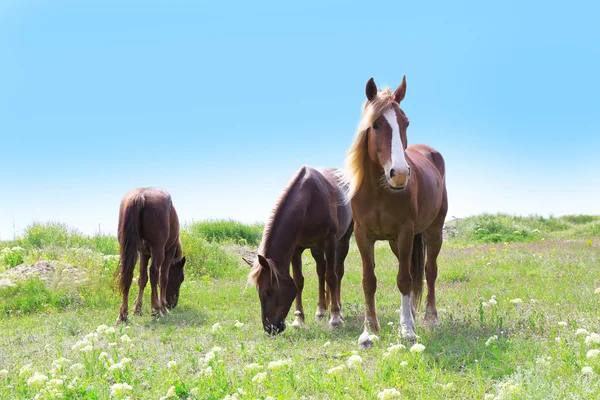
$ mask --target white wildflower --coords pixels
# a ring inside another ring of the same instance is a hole
[[[394,326],[394,322],[393,321],[389,321],[391,322],[388,322],[388,326]]]
[[[482,302],[481,305],[483,308],[488,308],[489,306],[490,305],[486,302]]]
[[[485,343],[486,346],[488,346],[494,342],[498,340],[498,336],[496,335],[494,335],[489,338],[488,339]]]
[[[88,345],[78,350],[83,353],[88,353],[94,350],[93,349],[92,344]]]
[[[131,386],[126,383],[115,383],[117,384],[113,384],[110,388],[111,392],[111,395],[118,398],[122,397],[132,390],[132,386]]]
[[[363,360],[359,355],[353,355],[349,357],[347,361],[347,364],[350,369],[359,367],[362,364]]]
[[[559,324],[557,325],[562,326],[567,326],[567,322],[563,321],[561,321],[557,323]]]
[[[171,386],[168,390],[166,396],[164,397],[169,398],[178,398],[176,391],[176,390],[175,386]]]
[[[53,361],[52,366],[55,370],[60,372],[61,371],[71,364],[71,360],[62,357],[58,359]]]
[[[579,329],[577,329],[575,333],[577,335],[587,335],[590,333],[586,330],[588,329],[581,328]]]
[[[263,383],[267,376],[267,373],[265,372],[260,372],[262,373],[258,373],[252,378],[252,382],[255,383]]]
[[[199,394],[199,388],[197,387],[191,388],[189,392],[190,394],[195,396]]]
[[[112,362],[111,358],[110,357],[107,352],[103,352],[99,355],[98,360],[104,363],[105,364],[111,364]]]
[[[242,388],[238,388],[237,391],[240,395],[245,395],[248,393]]]
[[[497,300],[495,298],[491,298],[488,302],[489,305],[494,306],[492,305],[497,305]]]
[[[89,346],[93,345],[92,344],[89,340],[85,339],[84,339],[77,342],[73,345],[71,349],[76,351],[80,351],[83,348]]]
[[[221,330],[222,328],[220,324],[220,323],[216,322],[218,323],[213,324],[212,329],[212,333],[215,333]]]
[[[108,369],[110,372],[123,371],[125,370],[125,365],[120,362],[119,362],[110,366]]]
[[[404,367],[408,365],[408,362],[406,361],[402,361],[400,364],[400,366]]]
[[[258,370],[263,368],[260,364],[256,363],[250,363],[244,367],[244,370],[247,371],[252,372],[250,371]]]
[[[339,375],[344,371],[345,367],[344,365],[339,365],[341,366],[334,367],[329,369],[327,372],[328,375]]]
[[[85,338],[86,339],[92,343],[97,343],[98,341],[98,333],[94,332],[93,332],[86,335]]]
[[[202,375],[208,377],[213,375],[213,371],[212,366],[208,366],[207,368],[202,371]]]
[[[237,328],[242,328],[245,324],[240,322],[236,320],[235,324],[233,325]]]
[[[444,389],[447,390],[453,390],[454,388],[454,383],[452,382],[450,382],[445,385],[444,384]]]
[[[600,294],[600,287],[598,288],[596,288],[594,292],[596,294]]]
[[[523,303],[523,300],[520,298],[516,298],[509,301],[513,304],[519,304]]]
[[[77,373],[81,373],[85,369],[84,365],[80,363],[76,363],[76,364],[71,365],[69,369],[74,372]]]
[[[47,382],[47,386],[51,388],[58,389],[63,386],[64,381],[61,379],[52,379]]]
[[[425,346],[419,343],[415,343],[417,344],[412,345],[410,349],[410,352],[417,353],[422,353],[426,348]]]
[[[237,393],[236,393],[232,395],[229,395],[229,394],[224,397],[223,400],[237,400],[239,399]]]
[[[20,368],[19,375],[21,377],[26,377],[31,375],[33,371],[32,368],[32,364],[28,364],[24,365]]]
[[[112,342],[107,345],[109,346],[107,347],[112,348],[117,346],[117,343],[116,342]]]
[[[396,344],[389,347],[388,347],[387,351],[392,354],[405,350],[406,348],[404,345],[400,344]]]
[[[396,389],[395,388],[391,388],[389,389],[385,389],[377,394],[377,398],[378,400],[399,399],[402,397],[400,392]]]
[[[497,397],[493,394],[487,394],[484,396],[484,400],[493,400]]]
[[[329,341],[328,341],[324,343],[323,347],[327,347],[330,346],[331,342]]]
[[[37,371],[32,377],[27,380],[28,385],[32,387],[39,387],[43,385],[48,381],[48,377],[45,375],[41,374]]]
[[[292,363],[288,360],[277,360],[279,361],[275,361],[269,362],[268,367],[268,369],[272,370],[276,370],[289,365]]]
[[[377,342],[381,339],[377,336],[378,335],[372,334],[368,336],[368,340],[372,342],[373,343]]]
[[[581,372],[584,374],[586,374],[590,375],[594,374],[594,372],[593,368],[589,366],[584,366],[586,367],[583,367]]]
[[[108,326],[104,324],[102,324],[97,327],[96,332],[99,334],[104,334],[108,328]]]
[[[177,366],[177,362],[172,360],[167,363],[167,367],[170,369],[175,369]]]
[[[586,345],[589,346],[593,344],[600,344],[600,335],[596,333],[591,333],[590,335],[586,337],[585,342]]]
[[[114,327],[108,327],[105,331],[104,333],[107,335],[112,335],[116,333],[116,331]]]
[[[4,369],[3,369],[1,370],[0,371],[0,379],[7,379],[9,373],[8,370]]]
[[[592,349],[594,350],[589,350],[586,355],[587,359],[590,359],[598,357],[599,354],[600,356],[600,350],[596,349]]]
[[[126,343],[131,343],[132,341],[130,337],[126,334],[123,334],[120,338],[121,342]]]
[[[560,344],[562,340],[561,337],[556,337],[555,340],[556,343],[559,344]]]

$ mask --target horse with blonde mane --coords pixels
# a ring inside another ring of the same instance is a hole
[[[351,210],[346,198],[347,186],[338,179],[341,171],[333,169],[315,169],[305,166],[298,170],[285,189],[273,210],[271,217],[265,226],[262,240],[258,250],[257,258],[252,262],[244,259],[252,268],[248,278],[256,286],[261,304],[262,321],[264,330],[270,334],[276,334],[286,330],[285,319],[295,298],[296,301],[296,317],[292,326],[301,326],[305,320],[302,299],[304,280],[302,273],[302,252],[309,248],[316,262],[319,279],[319,297],[316,319],[324,318],[327,306],[326,293],[328,295],[331,308],[330,329],[342,325],[340,290],[341,282],[344,272],[344,261],[349,249],[349,241],[352,234],[352,219]],[[290,276],[290,261],[293,269],[293,280]]]
[[[435,297],[435,283],[437,276],[437,259],[442,243],[442,230],[448,206],[445,179],[445,165],[442,155],[432,148],[421,144],[407,145],[407,129],[410,123],[400,106],[406,92],[406,77],[393,94],[389,88],[379,91],[373,79],[369,80],[366,86],[366,101],[356,135],[346,158],[346,178],[349,184],[349,197],[353,214],[355,239],[361,255],[363,267],[363,288],[366,305],[364,329],[358,340],[360,348],[372,347],[371,331],[377,332],[381,329],[376,315],[375,296],[377,281],[375,274],[374,243],[378,240],[387,240],[399,263],[397,286],[401,294],[400,333],[411,341],[415,340],[415,308],[420,302],[425,271],[428,289],[425,320],[437,324],[437,313]],[[425,251],[428,257],[425,265]]]

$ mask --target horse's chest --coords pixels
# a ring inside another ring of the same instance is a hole
[[[397,239],[403,221],[398,219],[398,217],[388,212],[384,209],[379,209],[375,208],[363,215],[358,222],[363,230],[365,230],[368,236],[375,240],[393,240]]]

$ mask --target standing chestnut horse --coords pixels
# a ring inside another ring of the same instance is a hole
[[[152,259],[150,270],[152,316],[168,315],[167,307],[172,308],[177,305],[180,286],[184,279],[184,273],[185,257],[182,257],[182,248],[179,236],[180,227],[178,217],[169,193],[161,189],[151,188],[138,188],[127,193],[121,201],[119,216],[118,233],[118,238],[120,245],[120,264],[118,285],[123,296],[123,300],[117,322],[126,322],[128,317],[128,296],[139,251],[140,257],[140,276],[138,282],[139,290],[137,299],[135,303],[134,314],[141,316],[143,292],[148,280],[147,268],[149,259]],[[158,294],[159,273],[160,275],[160,298]]]
[[[380,326],[376,315],[375,298],[377,280],[375,275],[374,244],[376,240],[387,240],[399,263],[397,286],[402,295],[401,310],[401,334],[411,340],[415,339],[415,306],[420,302],[423,286],[423,276],[426,270],[428,291],[426,313],[426,320],[437,324],[437,314],[435,298],[435,283],[437,276],[437,259],[442,243],[442,230],[447,210],[447,197],[445,181],[445,165],[441,154],[429,146],[418,144],[407,147],[406,133],[409,120],[399,106],[406,93],[406,81],[404,76],[402,83],[394,93],[387,88],[379,92],[371,77],[366,86],[367,99],[355,138],[346,158],[346,177],[349,182],[349,195],[354,221],[355,239],[361,255],[363,266],[363,287],[366,304],[364,331],[358,340],[361,347],[371,347],[370,330],[378,333]],[[427,262],[424,266],[425,248],[427,253]]]
[[[317,270],[319,277],[319,298],[316,318],[325,317],[326,302],[325,297],[325,280],[327,284],[331,307],[330,329],[342,324],[341,314],[340,287],[344,269],[343,263],[348,252],[350,238],[352,234],[352,223],[351,210],[346,197],[347,191],[345,184],[339,182],[340,171],[333,169],[315,169],[304,166],[296,173],[280,197],[264,230],[263,238],[258,250],[257,258],[253,263],[245,260],[252,268],[248,280],[256,285],[261,303],[263,328],[272,335],[284,331],[286,318],[292,303],[296,298],[296,313],[295,326],[302,324],[305,319],[302,303],[302,292],[304,284],[302,273],[302,254],[305,249],[310,248],[317,265]],[[290,260],[293,268],[293,280],[289,272]]]

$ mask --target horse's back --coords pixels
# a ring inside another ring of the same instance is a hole
[[[430,146],[423,144],[415,144],[408,147],[407,151],[411,152],[415,152],[419,153],[433,164],[436,168],[441,176],[441,177],[445,179],[445,162],[443,157],[440,152]]]

